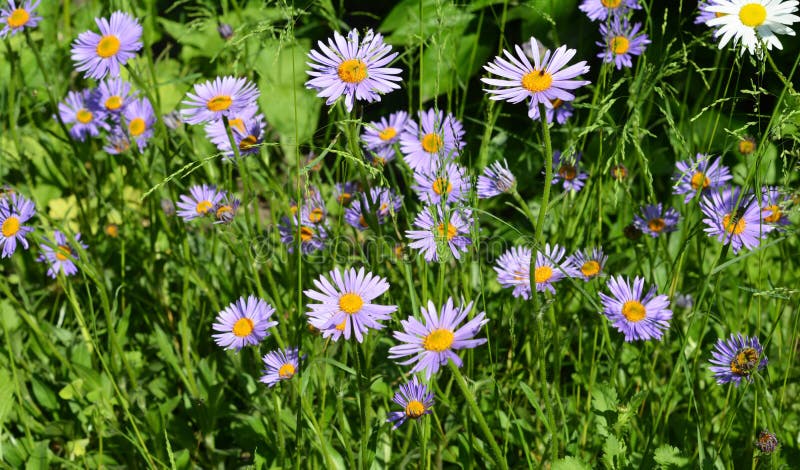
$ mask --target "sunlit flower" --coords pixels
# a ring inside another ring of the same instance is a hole
[[[190,187],[190,195],[181,195],[177,205],[178,209],[177,214],[186,221],[212,214],[215,206],[222,200],[225,195],[225,191],[218,191],[215,186],[203,184]]]
[[[316,225],[306,221],[301,221],[297,214],[290,217],[283,217],[278,227],[282,243],[285,244],[289,253],[293,253],[298,242],[294,237],[299,235],[299,242],[301,253],[306,254],[310,253],[314,251],[321,250],[325,247],[325,242],[328,237],[327,231],[323,224]]]
[[[767,358],[763,353],[763,348],[756,336],[751,337],[743,336],[739,333],[735,335],[733,333],[728,340],[718,339],[710,361],[711,365],[708,369],[713,373],[718,384],[733,382],[738,388],[743,378],[752,383],[752,374],[766,367],[768,362]]]
[[[12,192],[6,195],[0,196],[0,247],[2,247],[2,258],[10,257],[15,251],[19,242],[26,250],[30,246],[25,236],[34,230],[32,227],[22,225],[26,222],[36,213],[33,202],[21,195]]]
[[[0,33],[0,39],[10,35],[12,36],[26,28],[33,28],[37,26],[42,17],[37,15],[35,10],[38,6],[41,0],[32,1],[30,0],[20,1],[18,5],[14,0],[7,0],[5,7],[0,8],[0,24],[4,25]]]
[[[417,184],[411,187],[415,191],[422,202],[430,204],[437,204],[443,199],[448,203],[455,203],[466,199],[470,189],[470,182],[465,170],[463,167],[455,163],[450,162],[433,168],[431,172],[418,171],[414,172],[414,178]]]
[[[398,392],[394,394],[393,401],[403,409],[402,411],[394,411],[387,414],[387,422],[394,422],[393,429],[397,429],[399,427],[409,419],[417,420],[423,416],[432,412],[431,408],[434,404],[434,395],[424,383],[419,383],[415,376],[411,382],[401,385]]]
[[[537,291],[542,292],[546,290],[555,294],[555,289],[553,284],[563,279],[574,275],[572,266],[567,260],[563,259],[565,254],[565,249],[556,244],[552,248],[546,243],[544,252],[537,251],[536,256],[536,261],[534,267],[534,283]]]
[[[614,17],[611,21],[610,25],[600,23],[600,33],[605,41],[596,43],[604,50],[596,56],[602,58],[604,62],[609,63],[613,62],[618,70],[624,67],[632,68],[632,56],[639,56],[643,53],[647,45],[651,42],[646,34],[640,33],[641,23],[636,22],[632,26],[626,18]]]
[[[665,330],[669,328],[669,322],[672,317],[672,312],[669,308],[669,298],[665,295],[656,295],[656,289],[654,285],[643,297],[644,279],[639,277],[634,278],[633,285],[621,276],[612,276],[607,284],[612,296],[603,293],[599,294],[604,310],[604,314],[617,330],[625,335],[625,341],[629,342],[637,340],[661,339]]]
[[[427,261],[439,261],[440,255],[446,255],[449,251],[456,260],[460,259],[462,252],[466,252],[472,240],[468,237],[473,222],[471,211],[467,209],[449,209],[445,210],[440,206],[425,206],[415,218],[413,226],[420,230],[407,230],[406,235],[411,241],[408,246],[420,250]]]
[[[406,163],[415,171],[424,171],[428,172],[447,161],[454,159],[456,155],[465,144],[463,139],[464,133],[462,124],[450,113],[445,116],[442,110],[430,109],[426,111],[420,111],[418,116],[420,121],[419,127],[413,119],[409,119],[400,138],[401,151],[404,155]]]
[[[667,233],[676,230],[679,217],[679,213],[676,209],[669,207],[665,210],[661,202],[654,205],[646,205],[641,208],[641,215],[638,214],[634,216],[634,223],[642,232],[655,238],[659,236],[663,233]]]
[[[781,193],[780,188],[773,186],[768,187],[763,187],[761,191],[762,195],[761,209],[762,213],[762,219],[765,223],[773,225],[777,227],[785,226],[790,224],[786,211],[786,207],[791,199],[786,195]]]
[[[216,204],[213,210],[214,211],[215,223],[220,224],[228,224],[232,222],[236,214],[241,203],[239,199],[227,194],[225,194],[221,200]]]
[[[300,359],[297,347],[290,347],[286,349],[271,351],[262,357],[265,368],[261,373],[265,374],[260,377],[259,381],[266,384],[270,387],[283,380],[289,380],[298,372]]]
[[[135,56],[137,52],[143,47],[141,40],[143,30],[137,19],[121,11],[116,11],[108,18],[94,18],[101,34],[90,31],[82,32],[72,44],[72,59],[75,63],[76,70],[85,72],[87,78],[101,79],[108,75],[115,77],[120,76],[120,66]]]
[[[595,21],[604,21],[610,16],[615,17],[624,16],[631,10],[640,9],[639,0],[583,0],[578,9],[586,13],[590,20]]]
[[[752,250],[760,244],[761,239],[765,238],[768,232],[774,229],[773,225],[762,222],[761,210],[759,206],[759,200],[749,193],[742,195],[739,187],[725,189],[720,192],[712,192],[701,199],[700,206],[702,211],[706,217],[702,220],[706,225],[705,232],[724,244],[730,243],[734,255],[743,247],[745,247]]]
[[[602,248],[592,248],[591,250],[587,248],[586,250],[576,252],[568,258],[567,262],[572,266],[572,270],[575,277],[582,277],[586,282],[603,274],[605,266],[608,256],[604,254]]]
[[[393,147],[395,143],[399,143],[401,134],[407,124],[409,116],[407,112],[403,111],[398,111],[389,115],[388,119],[384,116],[379,122],[371,122],[364,125],[364,131],[361,137],[364,142],[367,149],[377,152],[377,151]]]
[[[705,195],[722,186],[727,182],[733,178],[727,166],[721,164],[721,159],[698,153],[696,157],[676,163],[676,171],[672,179],[674,182],[673,194],[685,194],[684,203],[689,203],[699,190]]]
[[[187,99],[181,103],[186,107],[180,111],[186,123],[193,124],[221,120],[224,116],[230,119],[256,106],[256,102],[259,96],[259,91],[255,85],[247,79],[230,76],[216,78],[212,81],[208,81],[194,85],[194,93],[187,93]]]
[[[154,134],[153,128],[156,118],[153,108],[150,102],[147,98],[143,97],[142,98],[131,100],[125,108],[123,113],[128,135],[137,143],[140,151],[143,151],[147,147],[147,142]]]
[[[58,104],[60,119],[66,124],[72,124],[69,133],[76,140],[83,141],[88,137],[93,137],[98,135],[101,128],[107,130],[109,127],[105,120],[105,112],[101,108],[97,107],[90,90],[86,89],[79,92],[73,91],[69,92],[64,102]]]
[[[779,0],[711,0],[707,10],[716,14],[714,18],[710,19],[705,23],[709,26],[717,28],[714,35],[720,38],[719,47],[721,49],[732,40],[735,47],[741,40],[741,55],[746,50],[752,55],[756,54],[763,47],[770,51],[773,46],[782,50],[782,44],[776,35],[781,34],[794,36],[795,32],[788,26],[794,23],[800,21],[800,17],[791,13],[797,12],[798,1],[794,0],[787,1]]]
[[[248,345],[256,345],[269,335],[268,329],[278,324],[278,322],[270,320],[271,315],[275,312],[274,308],[263,300],[251,294],[246,299],[242,297],[230,304],[218,314],[212,328],[217,334],[212,335],[216,343],[223,348],[239,350]]]
[[[248,116],[256,108],[252,107],[247,109],[238,117],[229,120],[229,124],[234,141],[234,143],[238,148],[240,156],[244,156],[258,153],[260,149],[260,145],[263,141],[266,124],[263,114],[255,114]],[[226,158],[231,158],[235,155],[223,119],[206,123],[205,130],[208,137],[217,147],[219,151],[223,152]]]
[[[476,188],[478,198],[490,198],[505,193],[510,192],[516,184],[516,179],[509,169],[505,159],[501,162],[497,161],[485,168],[483,174],[478,177]]]
[[[111,116],[117,117],[125,108],[132,98],[136,96],[136,93],[131,93],[131,84],[118,77],[112,77],[101,82],[95,92],[95,100],[98,106]]]
[[[521,297],[527,301],[531,296],[530,270],[531,250],[526,247],[512,247],[498,258],[496,264],[493,269],[497,272],[497,278],[498,282],[502,287],[509,288],[513,288],[512,297]]]
[[[78,269],[73,261],[79,257],[75,247],[77,245],[84,249],[89,247],[80,241],[81,236],[80,233],[75,234],[74,241],[69,242],[67,238],[61,231],[54,230],[54,243],[45,237],[45,243],[41,245],[42,253],[36,261],[48,263],[49,267],[47,273],[48,276],[54,279],[62,272],[66,276],[71,276],[77,273]]]

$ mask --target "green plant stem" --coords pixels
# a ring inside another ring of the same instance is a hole
[[[538,246],[542,246],[542,237],[545,218],[549,202],[551,183],[553,175],[553,153],[549,130],[549,126],[546,117],[546,110],[544,105],[539,103],[540,120],[542,124],[542,129],[545,157],[545,176],[542,200],[537,223],[536,225],[535,240]]]

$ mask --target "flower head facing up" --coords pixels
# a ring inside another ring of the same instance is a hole
[[[247,117],[244,116],[257,109],[253,107],[245,111],[242,116],[229,120],[229,124],[234,142],[239,151],[239,155],[243,156],[255,154],[260,151],[260,144],[263,142],[266,125],[263,114],[257,114]],[[234,158],[235,154],[223,120],[219,120],[210,122],[205,126],[205,130],[208,137],[217,147],[219,151],[224,153],[226,159]]]
[[[652,205],[646,205],[641,208],[641,215],[637,214],[634,218],[634,225],[644,233],[654,238],[658,237],[663,233],[667,233],[676,230],[679,217],[678,211],[671,207],[664,209],[662,203]]]
[[[560,151],[555,150],[553,156],[553,175],[552,184],[562,183],[562,186],[565,191],[579,192],[583,187],[586,179],[590,176],[580,168],[580,163],[582,153],[578,152],[572,157],[568,159],[564,157]]]
[[[440,206],[425,206],[414,220],[414,224],[419,230],[406,230],[406,235],[411,241],[408,246],[421,250],[427,262],[440,260],[440,255],[451,254],[456,260],[460,259],[461,253],[467,251],[467,247],[471,244],[471,240],[468,236],[473,222],[471,210],[467,209],[444,209]]]
[[[647,45],[651,42],[646,34],[640,32],[642,24],[637,22],[631,25],[626,18],[614,17],[611,21],[610,25],[600,24],[600,33],[605,41],[596,43],[604,50],[596,56],[608,63],[614,63],[617,69],[620,70],[624,67],[632,68],[632,56],[639,56],[643,53]]]
[[[194,85],[194,93],[187,93],[187,99],[181,103],[186,107],[180,111],[184,121],[190,124],[196,124],[219,120],[224,116],[230,118],[238,114],[243,114],[248,108],[253,109],[259,96],[259,91],[255,85],[247,79],[230,76],[216,78],[212,81],[208,81]]]
[[[767,366],[767,358],[763,353],[763,348],[756,336],[749,337],[738,334],[732,334],[728,340],[718,339],[710,361],[709,370],[714,373],[717,384],[723,384],[731,382],[738,387],[743,379],[752,382],[752,374]]]
[[[69,92],[64,102],[58,104],[59,115],[62,121],[66,124],[72,124],[69,132],[72,138],[83,142],[87,137],[93,137],[98,135],[101,128],[108,130],[109,126],[105,121],[106,112],[101,108],[98,107],[90,90],[86,89],[79,92],[73,91]]]
[[[397,306],[391,305],[386,306],[372,303],[374,299],[386,292],[389,288],[389,283],[383,278],[368,272],[362,267],[357,271],[351,268],[342,272],[337,269],[329,272],[330,279],[323,275],[313,281],[316,290],[304,290],[306,296],[321,303],[309,303],[307,314],[311,325],[320,330],[325,338],[332,337],[335,342],[342,336],[348,341],[353,334],[359,343],[363,341],[364,335],[371,329],[381,330],[384,326],[378,322],[390,319],[392,313],[397,310]]]
[[[152,137],[154,133],[153,128],[156,118],[153,108],[150,102],[145,96],[141,98],[132,100],[125,108],[123,113],[127,128],[125,133],[138,145],[140,152],[146,148],[148,140]]]
[[[114,117],[118,117],[124,110],[136,93],[131,93],[131,84],[118,77],[112,77],[101,82],[95,92],[95,101],[98,107],[102,108],[105,112]]]
[[[121,11],[116,11],[108,18],[94,18],[101,34],[90,31],[82,32],[72,44],[72,59],[75,63],[76,70],[85,72],[86,78],[102,79],[107,75],[117,78],[120,74],[120,66],[135,56],[137,52],[143,47],[141,40],[143,30],[137,19]]]
[[[578,8],[582,11],[587,14],[590,20],[595,21],[604,21],[610,16],[614,18],[618,18],[626,15],[630,10],[641,9],[638,0],[584,0]]]
[[[265,374],[260,377],[259,381],[266,384],[271,387],[283,380],[289,380],[298,372],[300,359],[298,347],[290,347],[286,349],[271,351],[262,357],[265,368],[261,373]]]
[[[401,69],[386,67],[399,53],[390,53],[392,47],[384,42],[381,34],[375,34],[370,28],[360,40],[358,30],[354,29],[348,33],[346,38],[337,32],[329,39],[327,45],[319,41],[317,50],[311,50],[307,56],[312,60],[306,64],[312,69],[307,72],[312,78],[306,82],[306,88],[316,90],[318,97],[327,98],[326,105],[333,105],[343,94],[347,113],[352,111],[355,100],[374,102],[381,100],[381,95],[400,88],[399,84]]]
[[[391,149],[395,144],[399,143],[401,134],[405,128],[409,118],[408,112],[403,111],[399,111],[390,114],[388,118],[384,117],[378,122],[371,122],[364,126],[364,131],[361,137],[367,149],[377,152],[386,149]]]
[[[12,194],[0,196],[0,247],[2,247],[2,258],[10,257],[15,251],[19,242],[27,250],[29,245],[26,235],[34,230],[34,228],[23,225],[36,213],[33,202],[23,196],[16,193],[10,193]]]
[[[448,204],[463,201],[467,198],[470,188],[470,182],[465,169],[461,166],[455,163],[450,162],[439,166],[434,166],[430,172],[420,171],[414,171],[414,177],[417,184],[412,187],[422,202],[430,204],[438,204],[443,198]]]
[[[572,267],[568,260],[563,260],[565,253],[565,249],[556,244],[552,248],[546,243],[544,252],[536,252],[536,262],[534,268],[534,275],[533,284],[535,284],[536,291],[541,292],[546,290],[552,293],[555,293],[554,283],[559,281],[566,277],[570,277],[574,275]]]
[[[494,269],[497,273],[497,278],[498,282],[502,287],[509,288],[513,288],[512,297],[521,297],[527,301],[531,296],[530,270],[531,250],[525,247],[512,247],[498,258]]]
[[[299,241],[301,254],[308,254],[318,250],[322,250],[325,246],[325,242],[328,237],[327,231],[324,224],[313,224],[298,214],[294,214],[291,218],[287,217],[283,217],[281,222],[278,227],[282,243],[285,244],[289,253],[293,253]],[[299,237],[299,240],[294,237]]]
[[[669,308],[669,301],[667,295],[656,295],[656,289],[654,285],[643,297],[644,279],[639,277],[634,278],[633,285],[621,276],[612,276],[608,281],[607,286],[611,292],[611,297],[601,292],[599,295],[604,309],[603,313],[618,331],[625,335],[625,341],[661,339],[665,330],[669,328],[669,321],[672,317],[672,312]]]
[[[761,239],[766,238],[767,233],[775,229],[774,225],[762,222],[761,211],[758,199],[751,194],[743,194],[740,187],[727,188],[720,192],[712,192],[701,200],[700,206],[705,217],[703,221],[706,225],[705,232],[724,244],[730,244],[735,255],[743,246],[752,250],[760,244]]]
[[[512,191],[516,184],[516,179],[509,169],[505,159],[501,162],[497,161],[485,168],[483,174],[478,177],[476,188],[477,196],[482,199],[489,198]]]
[[[430,172],[446,162],[454,159],[456,154],[465,146],[463,125],[450,113],[446,115],[440,110],[430,109],[426,111],[420,111],[418,115],[420,122],[419,126],[413,119],[409,119],[400,138],[400,146],[406,162],[414,171]]]
[[[419,383],[415,376],[410,382],[399,386],[399,390],[394,394],[393,401],[402,408],[402,411],[396,411],[388,413],[386,421],[394,423],[393,430],[399,427],[409,419],[417,420],[423,416],[432,412],[431,408],[434,404],[434,395],[424,383]]]
[[[380,225],[384,224],[392,214],[396,213],[400,208],[402,204],[402,195],[396,195],[392,189],[380,187],[382,188],[372,188],[369,193],[359,193],[360,197],[349,206],[345,211],[344,218],[347,223],[353,227],[362,231],[369,228],[369,217],[374,216],[376,221]]]
[[[486,71],[502,78],[482,78],[481,81],[488,85],[498,87],[493,89],[484,89],[492,100],[504,100],[513,103],[518,103],[530,98],[528,114],[533,119],[535,109],[541,103],[547,108],[553,108],[554,100],[571,101],[576,97],[568,90],[573,90],[590,82],[575,78],[590,71],[585,61],[563,68],[576,54],[576,50],[568,48],[564,45],[552,52],[548,49],[541,57],[537,41],[532,37],[530,41],[533,58],[533,65],[519,45],[515,46],[517,57],[504,49],[505,58],[497,56],[494,61],[483,67]]]
[[[474,348],[485,343],[486,339],[473,339],[489,320],[485,318],[485,312],[480,312],[458,329],[459,324],[466,319],[473,307],[472,301],[465,306],[456,307],[452,298],[448,298],[440,313],[431,300],[426,307],[420,307],[424,323],[413,317],[400,321],[404,331],[397,331],[393,333],[394,338],[402,343],[389,349],[389,359],[397,359],[414,356],[398,363],[402,365],[415,364],[410,373],[424,371],[427,379],[437,372],[441,366],[446,365],[450,358],[460,368],[463,363],[456,352],[461,349]]]
[[[602,248],[592,248],[591,250],[587,248],[583,251],[579,251],[570,256],[567,261],[572,266],[572,270],[575,276],[582,278],[586,281],[593,279],[603,274],[608,256],[604,254]]]
[[[741,42],[740,55],[747,51],[752,55],[763,54],[762,48],[770,50],[774,47],[782,50],[782,45],[777,35],[780,34],[794,36],[794,31],[788,26],[800,20],[799,16],[792,14],[797,11],[798,2],[794,0],[712,0],[706,10],[715,14],[714,18],[709,19],[706,23],[709,27],[717,28],[713,35],[720,38],[719,49],[724,48],[732,39],[734,47]]]
[[[177,214],[187,222],[208,215],[213,215],[213,210],[226,194],[225,191],[217,191],[216,186],[203,184],[190,187],[190,195],[181,195],[180,199],[177,204],[178,209]]]
[[[213,335],[215,342],[220,346],[226,349],[240,350],[247,345],[257,345],[269,335],[268,329],[277,325],[277,321],[270,321],[271,315],[275,312],[274,308],[263,300],[253,295],[242,297],[230,304],[217,315],[216,321],[212,326],[213,330],[219,333]]]
[[[0,8],[0,25],[4,25],[0,32],[0,39],[8,36],[12,36],[26,28],[33,28],[37,26],[42,17],[37,15],[35,11],[39,4],[40,0],[33,1],[29,0],[19,1],[18,6],[15,0],[7,0],[5,6]]]
[[[546,107],[545,114],[548,124],[554,121],[561,125],[565,124],[569,118],[574,114],[574,108],[570,103],[559,99],[551,100],[551,107]],[[538,106],[529,111],[532,113],[528,116],[533,120],[536,121],[540,119],[540,114]]]
[[[698,191],[705,195],[722,186],[727,182],[733,178],[727,166],[721,164],[721,159],[698,153],[696,157],[676,163],[676,171],[672,178],[674,182],[673,193],[677,195],[681,194],[685,195],[684,202],[689,203]]]
[[[46,243],[41,245],[42,253],[36,261],[48,263],[49,267],[47,273],[48,276],[54,279],[62,272],[67,276],[71,276],[77,273],[78,269],[73,260],[78,259],[78,254],[75,249],[75,245],[78,245],[85,250],[88,246],[80,242],[81,237],[80,232],[76,234],[72,243],[69,242],[67,238],[62,232],[55,230],[53,243],[49,239],[45,239]]]

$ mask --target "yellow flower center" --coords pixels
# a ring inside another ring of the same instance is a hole
[[[557,109],[564,104],[564,101],[558,98],[554,99],[556,100],[551,100],[551,104],[553,109]]]
[[[119,51],[120,47],[120,40],[116,36],[112,35],[108,35],[101,38],[96,48],[97,55],[103,58],[108,58],[113,56]]]
[[[543,283],[547,281],[552,277],[553,273],[553,269],[549,266],[541,266],[535,268],[534,277],[535,283]]]
[[[345,293],[340,297],[339,302],[339,308],[346,313],[351,315],[359,312],[363,306],[364,302],[361,296],[355,293]]]
[[[692,176],[691,181],[691,185],[694,190],[705,189],[709,187],[710,183],[710,179],[703,173],[698,171]]]
[[[196,212],[199,214],[204,215],[209,212],[213,206],[211,202],[207,200],[203,200],[203,201],[198,202],[196,206]]]
[[[347,83],[359,83],[368,77],[367,70],[367,65],[359,59],[349,59],[341,63],[338,68],[338,75],[341,80]]]
[[[257,138],[253,135],[249,135],[245,137],[240,141],[239,146],[240,151],[245,151],[255,146],[257,142]]]
[[[344,331],[347,322],[346,318],[344,321],[337,325],[336,325],[335,329],[339,331]]]
[[[122,106],[123,100],[121,96],[111,96],[106,100],[104,104],[106,108],[110,111],[114,111],[118,109]]]
[[[428,153],[436,153],[442,148],[443,144],[442,138],[438,134],[432,133],[424,135],[421,141],[422,146],[424,150]]]
[[[730,213],[723,216],[723,225],[725,230],[730,234],[739,235],[745,230],[746,222],[742,217],[738,217],[734,214]]]
[[[764,221],[770,223],[775,223],[779,221],[782,215],[781,208],[777,205],[770,205],[761,210],[764,212],[769,212],[769,215],[764,217]]]
[[[68,260],[72,253],[71,247],[64,245],[59,245],[55,251],[55,255],[56,259],[60,261],[64,261]]]
[[[254,324],[252,320],[248,318],[244,317],[236,321],[233,327],[232,333],[236,336],[242,338],[247,336],[251,334],[254,328]]]
[[[240,131],[242,133],[244,133],[246,129],[245,128],[244,121],[240,118],[229,119],[229,125],[232,129],[236,129]]]
[[[617,166],[612,167],[611,171],[612,177],[613,177],[618,180],[622,180],[622,179],[626,178],[628,173],[626,168],[624,166],[620,165],[615,165]]]
[[[630,42],[628,38],[624,36],[614,36],[609,42],[609,46],[611,51],[615,54],[619,55],[624,54],[628,51],[630,46]]]
[[[378,135],[381,140],[386,141],[390,140],[396,136],[397,134],[397,130],[393,127],[390,126],[381,131],[380,131]]]
[[[439,224],[437,228],[438,233],[439,237],[443,238],[446,236],[447,242],[453,239],[457,233],[457,230],[455,226],[449,223],[448,222],[445,236],[445,231],[444,224]]]
[[[346,193],[346,192],[341,194],[338,198],[338,202],[343,205],[347,205],[351,200],[353,196],[349,193]]]
[[[380,167],[381,167],[386,163],[386,159],[382,157],[375,156],[372,162],[373,166]]]
[[[306,226],[302,226],[300,230],[300,234],[301,242],[306,243],[311,241],[314,235],[314,230],[311,228]]]
[[[217,210],[214,216],[218,219],[222,219],[224,215],[229,213],[233,214],[233,207],[229,205],[221,205]]]
[[[106,225],[104,232],[105,231],[106,235],[110,236],[110,237],[114,238],[118,237],[119,233],[119,229],[117,225],[115,224],[110,224]]]
[[[226,95],[219,95],[209,99],[206,106],[208,110],[214,112],[224,111],[228,109],[232,104],[232,100],[230,96]]]
[[[453,332],[447,329],[436,329],[426,336],[423,341],[423,348],[429,351],[442,352],[449,349],[454,340],[454,336]]]
[[[288,363],[282,365],[279,369],[278,374],[281,379],[288,379],[292,378],[296,371],[295,365]]]
[[[763,24],[767,16],[767,10],[761,3],[750,3],[745,5],[740,9],[739,14],[740,21],[746,26],[754,28]]]
[[[310,222],[315,223],[315,224],[320,222],[323,218],[324,214],[323,210],[320,208],[315,208],[309,213],[308,218]]]
[[[759,354],[753,347],[747,347],[738,352],[730,364],[730,371],[738,375],[749,375],[758,364]]]
[[[601,270],[600,264],[597,261],[591,260],[583,264],[580,269],[581,273],[587,277],[593,277],[599,274]]]
[[[2,233],[4,237],[9,238],[15,235],[19,231],[20,227],[19,219],[15,216],[9,216],[3,223],[1,229]]]
[[[750,154],[754,152],[756,147],[755,142],[749,139],[744,139],[739,142],[738,146],[739,152],[745,155]]]
[[[438,195],[445,194],[449,194],[452,190],[452,185],[447,178],[437,178],[433,183],[432,188],[434,192]]]
[[[29,21],[30,17],[29,13],[23,8],[18,8],[11,12],[7,19],[7,23],[10,28],[15,29],[19,28],[25,25]]]
[[[425,407],[423,403],[417,400],[412,400],[408,402],[405,408],[405,413],[408,417],[416,419],[423,415],[425,411]]]
[[[648,221],[648,226],[651,231],[658,233],[662,231],[666,226],[666,224],[663,218],[655,218]]]
[[[136,118],[131,120],[129,124],[129,131],[131,136],[135,137],[140,135],[145,132],[146,128],[146,124],[144,118]]]
[[[522,77],[521,84],[523,88],[533,93],[542,92],[548,90],[551,86],[553,79],[552,75],[542,70],[534,70],[526,74]]]
[[[559,169],[558,172],[559,175],[566,180],[569,181],[573,180],[577,175],[577,171],[575,167],[571,165],[566,164],[562,164]]]
[[[635,300],[629,300],[623,305],[622,310],[622,314],[628,321],[636,323],[644,319],[646,315],[646,310],[643,304]]]
[[[602,5],[606,7],[607,8],[616,8],[620,6],[622,0],[601,0]]]
[[[365,228],[368,228],[368,224],[364,216],[362,214],[359,218],[359,225]]]
[[[82,109],[78,110],[76,114],[76,117],[77,121],[83,124],[86,124],[92,121],[93,117],[92,113],[86,109],[82,108]]]

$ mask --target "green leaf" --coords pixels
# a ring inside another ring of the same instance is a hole
[[[612,411],[616,412],[619,402],[617,393],[615,389],[606,385],[597,385],[592,393],[592,406],[599,412]]]
[[[553,463],[551,470],[590,470],[591,468],[589,465],[578,459],[574,457],[568,456]]]
[[[664,444],[655,449],[654,458],[655,462],[665,469],[675,467],[682,467],[688,464],[689,459],[680,455],[680,450],[668,444]]]
[[[53,410],[58,408],[58,401],[54,392],[44,383],[33,377],[31,377],[32,391],[36,399],[37,403],[46,408]]]
[[[617,468],[616,462],[618,461],[617,457],[624,457],[627,449],[624,443],[612,434],[607,437],[603,447],[603,455],[602,459],[606,466],[612,469]]]

